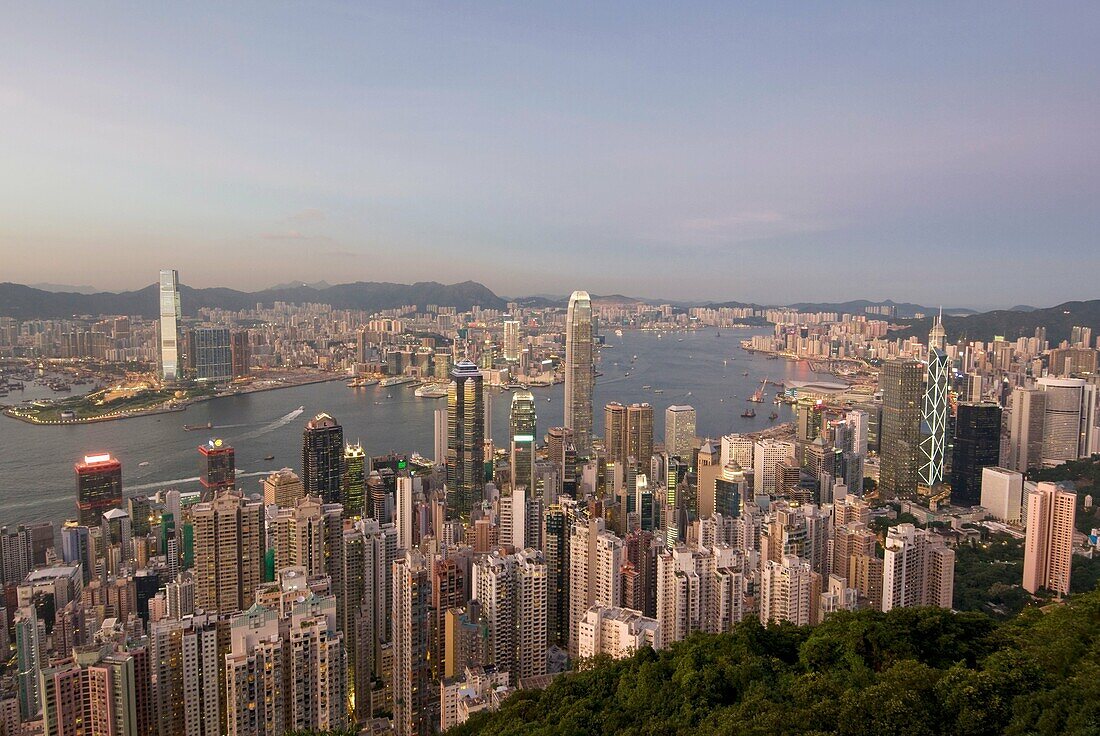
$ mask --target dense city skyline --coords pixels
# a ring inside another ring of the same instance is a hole
[[[318,8],[193,5],[148,9],[38,4],[13,9],[0,33],[0,107],[6,123],[0,151],[13,175],[0,183],[0,256],[6,281],[87,284],[113,290],[144,286],[166,252],[192,285],[220,285],[229,271],[241,287],[254,289],[289,280],[376,280],[409,270],[485,282],[499,293],[636,293],[657,298],[734,298],[762,303],[832,300],[889,289],[895,300],[977,307],[999,306],[1023,273],[1040,274],[1020,301],[1052,304],[1095,296],[1098,173],[1100,63],[1094,45],[1100,12],[1095,5],[947,7],[843,4],[814,9],[695,4],[690,8],[537,5],[445,12],[401,5],[332,3]]]

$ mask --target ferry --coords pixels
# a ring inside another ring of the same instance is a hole
[[[414,395],[419,398],[440,398],[448,396],[448,384],[436,383],[434,384],[426,384],[415,389]]]
[[[358,388],[371,386],[379,383],[378,379],[358,378],[347,382],[346,386],[353,388]]]
[[[651,385],[643,385],[642,388],[644,390],[649,390],[652,388]]]
[[[654,388],[653,393],[658,394],[663,394],[665,390],[661,389],[655,389]]]
[[[387,387],[405,384],[414,382],[418,379],[410,376],[396,376],[383,379],[378,383],[383,387]]]

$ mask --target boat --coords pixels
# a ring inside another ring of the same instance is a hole
[[[387,387],[409,383],[416,381],[416,378],[409,376],[396,376],[383,379],[379,382],[382,387]]]
[[[769,417],[768,417],[770,421],[775,421],[778,417],[779,416],[777,412],[774,411],[769,414]]]
[[[685,394],[686,397],[691,397],[693,394],[694,393],[690,391]]]
[[[749,374],[749,372],[748,371],[744,371],[742,375],[744,376],[748,376]]]
[[[643,385],[642,388],[644,390],[649,390],[652,388],[651,385]]]
[[[754,403],[763,403],[764,399],[764,389],[767,384],[767,379],[764,380],[761,386],[748,400]]]
[[[757,415],[753,408],[749,408],[741,413],[740,417],[747,418],[753,418]]]
[[[662,389],[655,389],[654,388],[653,393],[657,394],[661,394],[665,391]]]
[[[145,461],[138,464],[138,467],[145,467],[151,464],[147,461]]]
[[[421,398],[441,398],[447,396],[448,392],[448,385],[440,383],[426,384],[414,390],[414,396]]]
[[[353,388],[359,388],[371,386],[379,383],[378,379],[358,378],[347,382],[346,386]]]
[[[546,401],[549,402],[551,402],[551,398],[549,397],[547,397]]]
[[[274,460],[274,455],[267,455],[262,458],[266,461],[269,461]]]
[[[213,428],[212,422],[208,422],[204,424],[186,424],[182,426],[185,431],[194,431]]]
[[[622,337],[624,332],[620,329],[616,329],[614,334],[618,337]]]

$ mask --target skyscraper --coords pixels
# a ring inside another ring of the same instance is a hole
[[[1042,461],[1043,466],[1052,467],[1087,455],[1090,451],[1091,435],[1095,417],[1095,406],[1096,386],[1087,382],[1083,379],[1043,377],[1037,381],[1038,388],[1045,393],[1047,399],[1044,414]]]
[[[1014,388],[1010,400],[1008,457],[1004,461],[1005,467],[1022,473],[1042,467],[1043,445],[1043,432],[1046,409],[1047,393],[1038,389]]]
[[[345,515],[349,518],[357,518],[363,515],[365,501],[366,455],[360,443],[353,445],[349,443],[345,446],[344,457],[343,501]]]
[[[251,371],[251,346],[249,340],[249,333],[244,330],[233,332],[231,338],[231,346],[232,378],[240,378],[249,375]]]
[[[964,505],[977,505],[981,503],[982,469],[998,465],[999,460],[1001,429],[1001,407],[992,403],[960,403],[957,407],[954,437],[951,498],[954,503]]]
[[[927,364],[927,374],[921,412],[919,483],[930,488],[942,482],[944,477],[950,378],[950,371],[946,349],[946,338],[941,316],[938,316],[930,333]]]
[[[626,459],[633,458],[641,472],[645,472],[649,469],[654,447],[653,424],[654,417],[653,408],[649,403],[634,403],[627,407],[625,434],[625,453]]]
[[[592,306],[589,294],[584,291],[574,291],[569,300],[566,321],[566,333],[564,426],[573,431],[578,458],[590,457],[593,426],[593,397],[594,379]]]
[[[626,448],[626,407],[618,402],[612,402],[605,405],[604,416],[604,444],[607,455],[607,461],[620,466],[624,465],[628,456]]]
[[[1043,589],[1063,595],[1069,595],[1077,497],[1075,493],[1062,490],[1053,483],[1041,482],[1035,491],[1027,495],[1025,549],[1022,588],[1034,594]]]
[[[194,549],[195,603],[197,607],[209,612],[228,613],[248,608],[253,603],[255,591],[263,579],[263,562],[265,550],[265,530],[263,502],[247,500],[237,491],[224,491],[210,501],[197,504],[190,510],[194,532]]]
[[[430,686],[431,664],[429,653],[430,642],[431,570],[429,558],[412,549],[405,556],[393,562],[392,585],[392,601],[394,696],[394,729],[397,736],[428,736],[433,732],[430,708],[437,695]]]
[[[482,374],[472,361],[463,359],[454,366],[448,394],[448,440],[446,458],[447,501],[449,514],[452,518],[468,519],[472,508],[483,501],[485,478],[485,416]]]
[[[200,458],[200,482],[203,487],[203,497],[212,498],[215,493],[219,491],[233,488],[235,484],[235,450],[221,439],[212,439],[198,447]]]
[[[179,380],[179,322],[181,318],[181,308],[178,287],[178,272],[174,270],[161,270],[159,276],[159,320],[158,324],[159,342],[159,358],[161,377],[166,382]]]
[[[120,505],[122,501],[122,467],[120,462],[107,453],[84,456],[83,462],[75,463],[78,517],[81,526],[98,527],[103,513]]]
[[[320,413],[307,423],[303,433],[302,468],[302,478],[305,494],[319,496],[326,502],[342,502],[342,491],[341,487],[344,471],[344,441],[342,427],[334,418],[326,413]]]
[[[902,523],[888,530],[883,563],[882,610],[888,611],[894,608],[916,606],[935,606],[949,609],[952,605],[955,551],[945,545],[942,537],[934,532],[916,528],[913,524]]]
[[[510,416],[511,450],[511,460],[513,487],[526,487],[529,496],[534,496],[536,488],[534,472],[535,462],[535,438],[537,434],[535,400],[533,394],[528,391],[518,391],[512,395]]]
[[[284,468],[273,472],[263,480],[264,498],[265,505],[274,505],[282,507],[294,506],[298,499],[305,495],[304,486],[299,476],[291,468]]]
[[[222,383],[230,381],[233,377],[232,343],[230,330],[226,327],[198,327],[189,333],[189,351],[188,360],[194,371],[194,378],[199,381]]]
[[[519,321],[513,320],[505,320],[503,324],[503,356],[506,361],[514,362],[518,362],[520,357],[520,325]]]
[[[679,457],[690,463],[696,431],[696,412],[694,408],[688,405],[674,405],[667,408],[665,414],[665,450],[670,457]]]
[[[915,494],[919,476],[921,416],[925,369],[920,362],[911,360],[891,360],[884,364],[881,375],[881,382],[883,393],[883,409],[881,433],[880,491],[886,497],[909,497]]]

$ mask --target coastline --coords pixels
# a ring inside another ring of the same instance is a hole
[[[259,386],[250,386],[231,392],[210,396],[201,396],[183,400],[167,406],[163,404],[148,408],[89,417],[76,418],[63,420],[44,420],[18,413],[18,406],[7,406],[0,411],[3,415],[30,425],[44,427],[71,426],[129,419],[186,411],[191,405],[218,399],[308,385],[346,379],[346,374],[327,374],[323,375],[302,376],[298,380]]]

